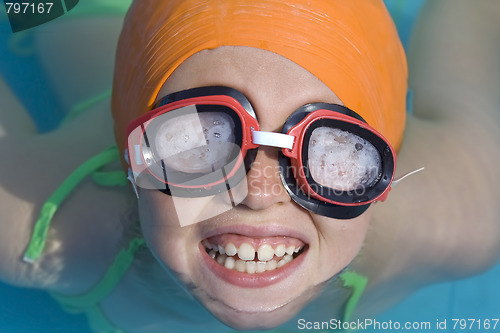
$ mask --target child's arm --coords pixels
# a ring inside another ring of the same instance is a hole
[[[87,176],[70,194],[60,206],[51,223],[43,255],[34,264],[26,264],[22,259],[42,206],[63,181],[79,166],[114,143],[109,97],[88,106],[81,115],[52,132],[42,135],[38,134],[29,116],[2,79],[0,83],[0,153],[2,157],[0,167],[0,280],[16,285],[49,288],[71,293],[78,293],[97,282],[122,245],[123,229],[131,222],[136,220],[132,195],[129,187],[99,187]],[[123,18],[119,16],[82,16],[71,19],[62,18],[38,27],[34,30],[35,52],[51,84],[47,89],[52,89],[67,112],[77,105],[111,89],[113,67],[114,49]],[[121,170],[121,165],[117,163],[113,170]],[[35,110],[35,112],[51,112],[51,110]]]
[[[2,104],[0,111],[0,153],[2,157],[0,165],[0,280],[14,285],[55,289],[65,292],[76,293],[83,291],[98,281],[122,244],[123,230],[133,216],[133,206],[130,191],[127,187],[100,188],[87,176],[70,194],[54,216],[48,233],[46,246],[41,257],[31,264],[22,261],[23,257],[42,206],[58,186],[79,166],[114,143],[111,118],[108,107],[109,101],[105,101],[56,130],[47,134],[38,134],[29,116],[2,79],[0,82],[0,97]],[[118,162],[113,169],[121,170]]]
[[[498,260],[500,253],[500,207],[498,200],[500,153],[500,47],[500,2],[493,0],[470,1],[444,0],[428,2],[417,25],[410,49],[409,59],[410,87],[414,92],[413,115],[408,116],[405,138],[398,157],[397,176],[424,166],[425,170],[404,180],[393,188],[386,203],[374,205],[375,220],[367,241],[366,263],[382,281],[402,275],[411,277],[416,285],[473,274],[489,267]],[[385,265],[376,265],[382,261]]]
[[[498,201],[498,189],[500,185],[500,38],[500,2],[493,0],[443,0],[427,2],[414,33],[409,56],[410,87],[414,94],[413,115],[408,116],[404,142],[398,157],[397,176],[424,166],[424,171],[410,177],[393,187],[386,202],[373,205],[374,216],[361,259],[361,272],[367,272],[370,277],[369,291],[364,297],[362,312],[373,313],[396,303],[424,285],[471,275],[483,271],[496,263],[500,255],[500,205]]]
[[[405,159],[414,165],[422,161],[427,168],[419,192],[421,205],[413,223],[435,225],[429,238],[441,254],[440,268],[430,271],[439,277],[444,276],[467,275],[486,268],[497,260],[500,253],[500,211],[498,203],[500,152],[500,24],[500,3],[494,0],[468,1],[447,0],[443,1],[430,1],[423,18],[417,26],[409,57],[410,73],[410,87],[414,89],[414,116],[408,121],[409,133],[407,145],[403,151]],[[429,253],[431,259],[435,253]]]

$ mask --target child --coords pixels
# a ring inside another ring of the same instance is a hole
[[[410,57],[410,85],[414,91],[414,110],[405,120],[406,72],[403,52],[382,2],[372,1],[345,4],[341,1],[273,2],[253,7],[244,2],[159,2],[154,5],[136,0],[127,16],[118,49],[112,104],[116,141],[135,194],[128,188],[102,188],[86,177],[53,217],[45,248],[36,245],[37,212],[54,206],[43,204],[54,186],[75,168],[85,173],[117,158],[116,150],[108,150],[79,167],[84,160],[108,147],[110,123],[99,106],[56,131],[33,140],[27,118],[5,118],[1,150],[12,159],[3,164],[2,207],[6,214],[1,253],[2,279],[13,284],[46,288],[67,307],[87,311],[96,331],[220,331],[234,329],[296,329],[296,317],[322,321],[335,317],[349,319],[356,304],[356,316],[366,316],[387,307],[424,284],[473,274],[494,263],[498,254],[499,228],[489,188],[495,188],[495,166],[499,162],[498,139],[498,75],[492,75],[499,29],[489,18],[498,5],[485,1],[468,10],[468,2],[429,4],[417,29]],[[389,193],[391,178],[425,165],[426,170],[403,181]],[[454,40],[445,37],[453,27],[465,27],[472,38],[462,34]],[[334,153],[313,147],[315,140],[330,146]],[[325,162],[341,166],[321,174]],[[7,109],[21,109],[11,97]],[[211,149],[208,159],[199,148]],[[294,151],[308,155],[302,160]],[[307,133],[307,126],[320,128]],[[142,229],[137,236],[137,218]]]

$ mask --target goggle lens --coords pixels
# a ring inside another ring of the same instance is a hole
[[[154,122],[158,122],[160,126],[148,126],[145,133],[149,138],[152,150],[158,159],[163,161],[166,168],[187,173],[208,173],[219,169],[226,165],[234,157],[232,153],[236,144],[234,120],[227,114],[222,112],[205,112],[201,113],[193,112],[186,113],[186,109],[197,107],[189,106],[171,112],[179,115],[165,120],[163,119],[168,113],[155,118]]]
[[[361,137],[346,131],[337,128],[323,127],[314,128],[309,141],[308,150],[308,167],[312,177],[315,182],[323,186],[339,191],[352,191],[373,186],[378,179],[382,165],[382,161],[380,155],[374,146]]]
[[[239,181],[246,176],[244,160],[247,151],[242,151],[243,134],[242,127],[242,121],[239,117],[237,112],[226,105],[194,103],[181,103],[181,107],[173,107],[165,106],[130,132],[128,139],[128,145],[130,153],[130,162],[136,186],[146,189],[156,189],[161,190],[168,194],[185,197],[196,197],[205,196],[227,190],[228,179],[232,177],[231,184]]]

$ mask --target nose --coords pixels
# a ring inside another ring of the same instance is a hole
[[[251,209],[256,210],[263,210],[277,204],[290,202],[291,199],[284,187],[281,180],[278,159],[279,150],[273,147],[264,147],[259,147],[257,155],[247,176],[248,194],[241,203]]]

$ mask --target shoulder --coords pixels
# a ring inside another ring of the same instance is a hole
[[[83,176],[82,181],[66,194],[59,205],[48,230],[46,247],[41,257],[33,264],[24,263],[22,259],[31,237],[42,206],[70,174],[83,163],[112,144],[113,140],[110,120],[99,107],[82,116],[58,130],[44,135],[37,135],[28,117],[4,120],[2,116],[0,124],[4,128],[0,141],[1,156],[8,156],[0,165],[1,178],[0,185],[0,208],[2,212],[0,240],[0,279],[5,282],[21,286],[48,288],[68,292],[85,290],[100,278],[123,244],[127,228],[137,221],[135,202],[127,186],[121,187],[105,188],[95,184],[88,176]],[[25,111],[19,107],[19,116]],[[118,162],[115,169],[122,168]],[[3,90],[4,96],[10,96]]]
[[[3,157],[0,166],[0,206],[2,213],[0,239],[0,280],[22,286],[50,288],[69,292],[84,289],[98,279],[123,244],[127,226],[136,222],[135,203],[127,187],[102,188],[86,177],[70,192],[59,206],[48,231],[46,248],[39,260],[29,266],[21,260],[30,240],[34,226],[43,205],[65,179],[83,163],[114,143],[112,124],[107,100],[89,110],[73,121],[48,134],[38,134],[31,118],[4,82],[0,77],[0,95],[2,102],[0,113],[0,152]],[[48,25],[41,26],[34,31],[35,51],[41,66],[51,82],[51,88],[65,110],[80,102],[108,90],[112,77],[114,51],[123,16],[103,16],[70,20],[62,19]],[[119,163],[115,169],[120,169]]]
[[[498,173],[500,154],[497,145],[500,140],[500,101],[497,96],[500,86],[500,69],[498,65],[500,58],[500,26],[498,19],[500,8],[498,1],[487,0],[475,1],[430,1],[418,25],[410,52],[410,84],[415,91],[415,115],[409,119],[407,149],[403,151],[402,160],[416,162],[420,159],[430,166],[421,180],[419,193],[420,209],[429,232],[429,243],[436,257],[441,259],[440,265],[446,275],[469,275],[487,268],[498,260],[500,253],[500,213],[496,208],[496,189],[500,184]]]
[[[439,125],[411,118],[408,121],[406,138],[398,158],[398,176],[424,166],[424,171],[411,176],[394,186],[386,202],[374,205],[374,221],[370,235],[374,237],[371,243],[382,242],[375,247],[383,249],[380,260],[391,265],[394,275],[403,275],[410,270],[418,272],[414,277],[432,281],[452,279],[475,274],[489,268],[500,259],[500,212],[496,209],[495,192],[500,183],[497,176],[497,166],[500,162],[500,151],[494,147],[494,142],[500,142],[500,125],[495,138],[478,128],[467,128],[468,134],[461,133],[462,128],[446,129]],[[477,140],[486,143],[478,148]]]
[[[497,189],[500,185],[498,166],[500,162],[500,101],[497,96],[500,86],[500,52],[498,15],[491,15],[492,11],[500,14],[500,7],[497,1],[486,0],[474,1],[430,1],[423,11],[410,48],[410,86],[414,92],[414,114],[408,117],[404,143],[398,156],[397,176],[424,166],[424,171],[407,179],[394,187],[385,203],[374,205],[375,220],[367,242],[376,249],[373,259],[383,263],[384,272],[373,268],[383,280],[410,275],[416,284],[446,280],[467,276],[481,272],[495,264],[500,256],[500,212],[497,208]]]
[[[500,212],[496,207],[496,189],[500,184],[498,176],[500,131],[500,101],[497,96],[500,89],[500,24],[498,20],[500,13],[500,3],[494,0],[466,1],[448,1],[431,1],[425,10],[415,33],[415,38],[410,50],[410,85],[415,91],[415,115],[408,120],[407,150],[402,151],[403,164],[410,160],[413,165],[420,159],[430,166],[421,180],[420,200],[423,204],[420,208],[429,224],[431,234],[429,238],[436,257],[444,258],[440,266],[453,275],[469,275],[490,267],[500,257]]]

